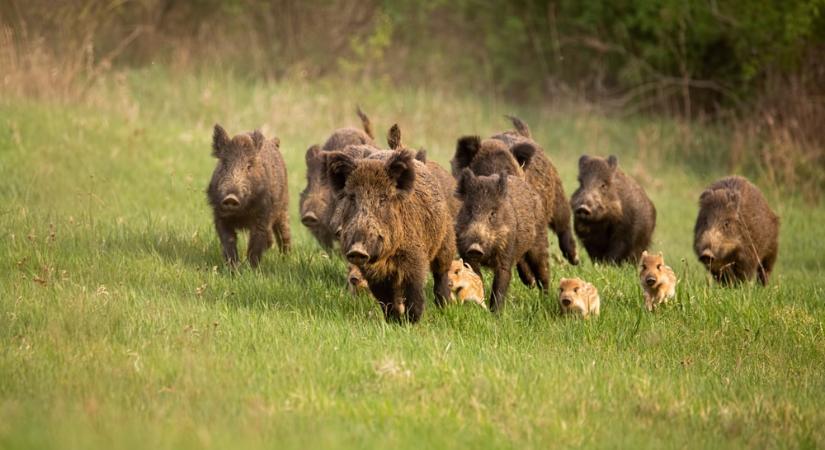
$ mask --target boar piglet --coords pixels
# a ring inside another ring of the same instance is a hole
[[[451,222],[446,201],[436,180],[423,163],[415,160],[411,152],[402,150],[391,152],[381,152],[368,158],[357,159],[344,152],[333,152],[328,157],[328,174],[333,188],[338,195],[341,228],[340,239],[342,252],[350,263],[359,268],[382,309],[387,320],[417,322],[423,313],[425,302],[424,290],[427,268],[433,273],[436,304],[443,305],[450,295],[447,275],[455,250],[455,237],[450,226]]]
[[[529,270],[534,274],[540,288],[546,290],[548,283],[548,247],[546,223],[544,219],[543,206],[539,197],[523,179],[502,173],[489,176],[476,176],[470,169],[464,168],[459,180],[457,194],[463,202],[456,221],[456,233],[459,252],[462,258],[469,263],[475,272],[480,274],[479,265],[493,269],[494,277],[489,303],[493,312],[503,307],[510,281],[513,265],[522,259]]]
[[[333,215],[335,199],[326,176],[325,155],[332,151],[339,151],[350,145],[363,146],[374,148],[375,144],[372,133],[372,127],[368,117],[358,108],[357,112],[362,121],[363,131],[353,127],[341,128],[333,132],[322,146],[313,145],[306,151],[305,160],[307,168],[307,186],[300,194],[299,207],[299,212],[302,224],[308,228],[311,233],[324,249],[330,250],[335,242],[335,230],[329,225]]]
[[[212,154],[218,161],[207,190],[208,200],[213,210],[214,221],[226,261],[233,266],[238,265],[237,242],[237,229],[249,230],[248,260],[251,266],[256,268],[264,251],[272,245],[274,235],[282,252],[289,251],[291,242],[287,211],[288,198],[286,169],[280,152],[278,139],[265,140],[259,131],[238,135],[230,139],[227,132],[217,123],[214,128]]]
[[[649,245],[656,224],[656,212],[655,207],[642,188],[637,182],[625,174],[618,166],[618,159],[612,155],[607,159],[583,155],[579,161],[579,189],[572,195],[571,204],[574,214],[574,225],[576,233],[593,261],[612,263],[635,262]]]
[[[759,189],[743,177],[734,176],[721,179],[710,185],[700,196],[700,208],[695,227],[694,249],[700,261],[709,271],[716,280],[728,284],[753,279],[755,274],[762,285],[767,284],[778,254],[779,218],[771,209]]]

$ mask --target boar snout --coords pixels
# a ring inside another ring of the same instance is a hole
[[[645,284],[646,282],[647,286],[652,287],[656,284],[657,279],[655,277],[651,276],[650,276],[645,279]]]
[[[360,279],[359,277],[355,275],[351,275],[349,278],[349,283],[355,286],[359,284]]]
[[[700,261],[704,264],[706,265],[710,265],[714,258],[714,256],[713,252],[709,249],[704,249],[706,250],[703,250],[699,257]]]
[[[350,247],[346,254],[346,257],[349,262],[356,265],[360,267],[368,261],[370,256],[367,252],[366,248],[363,243],[357,242]]]
[[[470,258],[474,259],[478,259],[484,256],[484,252],[481,246],[477,243],[472,243],[467,250],[467,256]]]
[[[580,217],[587,217],[591,215],[592,211],[590,207],[586,205],[582,204],[582,205],[577,206],[575,210],[575,214]]]
[[[567,307],[571,305],[572,301],[568,298],[562,298],[561,303],[562,301],[563,306]]]
[[[313,212],[309,211],[310,212],[307,212],[302,216],[301,221],[304,225],[309,226],[313,226],[319,223],[317,215]]]
[[[240,201],[238,197],[234,194],[227,194],[222,200],[221,204],[223,208],[230,209],[237,209],[240,205]]]

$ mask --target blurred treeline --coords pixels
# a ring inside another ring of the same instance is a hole
[[[455,85],[523,100],[580,97],[625,109],[668,108],[691,115],[739,105],[789,77],[813,76],[821,83],[825,53],[825,0],[522,0],[502,2],[478,0],[131,0],[2,0],[0,14],[5,38],[3,44],[75,59],[74,71],[115,64],[143,66],[150,63],[228,68],[241,74],[279,79],[299,77],[379,78],[401,83]]]
[[[326,80],[341,84],[358,83],[388,84],[467,92],[542,106],[584,103],[609,114],[664,113],[685,123],[719,123],[731,130],[730,167],[754,166],[776,185],[810,184],[816,198],[825,180],[825,0],[517,0],[513,1],[449,0],[0,0],[0,92],[54,98],[78,98],[112,71],[158,65],[179,74],[201,71],[232,72],[235,76],[267,81]]]

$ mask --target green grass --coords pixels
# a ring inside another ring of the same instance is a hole
[[[71,104],[3,96],[0,101],[0,448],[197,448],[201,447],[356,448],[532,448],[565,447],[654,448],[825,447],[825,319],[823,267],[825,209],[772,191],[765,192],[782,218],[780,259],[771,286],[730,289],[710,285],[690,249],[699,191],[724,172],[725,131],[650,119],[613,119],[579,110],[543,110],[452,94],[374,86],[251,83],[229,76],[181,76],[158,71],[130,72],[94,87],[87,101]],[[602,292],[602,317],[588,321],[558,317],[556,302],[514,282],[508,308],[497,318],[471,306],[435,309],[430,291],[424,319],[416,326],[387,325],[371,299],[349,297],[344,290],[344,263],[336,256],[326,258],[297,219],[297,197],[304,184],[303,152],[310,144],[320,142],[336,127],[357,124],[357,102],[371,115],[379,134],[398,121],[408,145],[427,147],[430,158],[447,165],[456,137],[468,133],[489,135],[508,127],[501,114],[516,112],[526,119],[563,176],[568,195],[574,190],[578,155],[618,153],[622,167],[642,181],[660,212],[654,243],[681,277],[676,302],[652,314],[645,312],[634,267],[595,267],[587,258],[579,268],[551,261],[553,284],[564,276],[580,276],[593,282]],[[270,250],[258,271],[244,270],[235,276],[224,270],[203,191],[214,164],[210,156],[211,125],[217,120],[233,133],[259,126],[280,137],[289,172],[294,252],[286,258]]]

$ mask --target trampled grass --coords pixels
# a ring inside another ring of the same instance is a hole
[[[192,447],[473,448],[619,447],[628,448],[825,447],[825,319],[823,267],[825,209],[770,190],[765,193],[782,218],[780,259],[771,286],[730,289],[711,285],[690,251],[697,198],[703,187],[724,174],[724,132],[651,119],[615,120],[581,110],[545,111],[458,95],[378,86],[333,86],[318,84],[252,84],[230,76],[187,76],[151,71],[114,76],[93,89],[88,100],[78,104],[6,97],[0,100],[0,392],[0,448],[187,448]],[[428,289],[429,303],[422,322],[415,326],[386,325],[370,298],[350,298],[343,287],[344,263],[336,256],[326,257],[297,220],[297,197],[304,184],[303,151],[340,126],[358,124],[354,109],[358,102],[371,116],[379,134],[398,121],[408,145],[427,147],[429,157],[447,165],[457,136],[470,133],[489,135],[509,126],[501,114],[517,113],[525,119],[562,174],[568,195],[574,190],[578,155],[618,153],[621,165],[644,184],[660,212],[653,249],[662,250],[680,277],[676,302],[651,315],[644,311],[634,267],[595,267],[587,258],[579,268],[551,261],[553,283],[563,276],[582,276],[595,284],[602,293],[602,317],[588,322],[559,317],[555,301],[514,282],[508,307],[497,318],[471,305],[436,309]],[[212,124],[218,120],[232,133],[262,126],[266,136],[279,135],[288,167],[294,252],[286,257],[270,250],[258,271],[244,270],[234,275],[224,270],[203,192],[213,165],[209,148]]]

